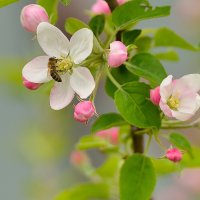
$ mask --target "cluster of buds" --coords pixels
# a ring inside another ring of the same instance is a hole
[[[95,4],[94,3],[91,9],[91,11],[95,14],[106,14],[106,15],[111,13],[111,10],[108,4],[105,0],[97,0]],[[117,0],[117,2],[120,6],[121,5],[127,1],[128,0]]]

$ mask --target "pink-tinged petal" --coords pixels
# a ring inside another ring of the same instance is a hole
[[[91,54],[93,47],[93,32],[87,28],[83,28],[74,33],[70,40],[70,56],[74,62],[75,64],[79,64],[83,61]]]
[[[184,92],[186,90],[191,90],[189,91],[197,93],[200,89],[200,74],[188,74],[190,75],[186,75],[182,77],[181,78],[176,80],[176,85],[175,83],[174,90],[177,91]]]
[[[74,68],[73,71],[72,75],[70,77],[70,82],[71,86],[76,93],[80,96],[80,98],[84,99],[88,97],[91,94],[95,87],[95,82],[93,77],[91,73],[88,68],[82,67],[76,67],[78,68]]]
[[[24,87],[25,87],[30,90],[35,90],[39,88],[42,84],[38,83],[34,83],[29,81],[23,77],[22,76],[23,82]]]
[[[172,111],[166,103],[165,103],[161,100],[159,105],[161,109],[165,115],[171,118],[172,116],[173,118],[172,114]]]
[[[95,4],[94,3],[91,9],[93,13],[98,14],[110,14],[111,12],[110,8],[109,7],[109,6],[106,1],[102,0],[97,0]]]
[[[47,56],[40,56],[35,58],[28,63],[27,63],[23,69],[22,73],[24,78],[31,82],[36,83],[42,83],[47,82],[52,79],[50,78],[52,77],[48,76],[48,67],[49,57]]]
[[[165,78],[162,82],[160,86],[160,92],[161,98],[164,103],[166,103],[169,97],[171,96],[173,87],[173,83],[172,81],[173,77],[174,76],[170,75],[169,76]]]
[[[24,29],[30,32],[36,32],[37,28],[38,25],[42,22],[49,22],[49,18],[47,13],[45,9],[41,6],[36,4],[29,4],[22,9],[20,18],[22,26],[24,27]]]
[[[63,56],[65,57],[68,55],[69,51],[69,41],[65,35],[56,27],[47,22],[43,22],[39,24],[37,28],[37,38],[40,45],[44,52],[51,57],[54,57],[59,58]]]
[[[178,111],[172,110],[171,109],[172,115],[173,117],[181,121],[186,121],[193,117],[194,115],[195,114],[187,113],[183,113]]]
[[[155,88],[150,90],[150,99],[153,104],[157,106],[159,105],[161,97],[160,96],[160,87],[159,86]]]
[[[187,91],[182,91],[181,95],[180,96],[180,104],[178,108],[178,112],[179,111],[183,113],[187,113],[192,114],[196,112],[196,108],[197,108],[196,102],[197,94],[193,92],[186,90]]]
[[[74,119],[80,122],[86,123],[84,122],[86,122],[91,118],[92,118],[95,113],[95,108],[92,102],[90,101],[82,101],[80,102],[75,106],[74,111]]]
[[[69,76],[70,75],[64,75],[60,78],[62,78],[62,82],[55,82],[54,86],[51,91],[50,98],[50,105],[52,109],[57,110],[63,109],[65,107],[69,104],[70,104],[74,97],[74,92],[70,85]]]
[[[118,41],[115,41],[110,44],[110,52],[108,56],[108,63],[110,67],[119,67],[121,65],[127,60],[128,56],[127,48],[122,42]]]
[[[121,5],[127,2],[127,0],[117,0],[117,2],[120,6]]]

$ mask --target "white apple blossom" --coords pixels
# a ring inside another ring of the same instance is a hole
[[[173,79],[172,75],[170,75],[162,81],[161,85],[160,86],[160,94],[161,98],[160,103],[160,107],[166,116],[175,118],[182,121],[185,121],[191,118],[196,112],[199,109],[200,105],[200,97],[198,93],[200,89],[200,74],[190,74],[182,77],[173,81],[172,79]]]
[[[40,45],[43,50],[48,56],[41,56],[37,57],[25,65],[23,69],[23,77],[30,81],[34,83],[42,83],[47,82],[53,79],[50,75],[49,68],[48,66],[50,61],[49,58],[56,60],[56,71],[62,80],[61,82],[55,82],[54,86],[51,91],[50,98],[50,104],[51,108],[57,110],[61,109],[65,107],[71,102],[73,98],[76,92],[82,99],[86,98],[91,94],[95,87],[95,82],[93,77],[89,70],[85,67],[79,66],[81,62],[85,60],[91,53],[93,48],[93,35],[92,31],[86,28],[81,29],[74,34],[69,41],[65,35],[56,27],[46,22],[43,22],[38,25],[37,30],[37,38]]]

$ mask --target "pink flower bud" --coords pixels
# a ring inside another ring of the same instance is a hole
[[[120,6],[121,5],[127,2],[127,0],[117,0],[117,2]]]
[[[110,52],[108,56],[108,63],[110,66],[111,67],[118,67],[124,63],[127,59],[128,57],[127,48],[122,42],[118,41],[115,41],[110,44]]]
[[[84,123],[88,121],[95,113],[95,109],[94,106],[91,101],[81,101],[83,102],[79,102],[75,107],[74,112],[74,119],[80,122]]]
[[[34,90],[38,89],[41,85],[40,83],[34,83],[29,81],[23,77],[23,84],[27,89]]]
[[[160,94],[160,87],[159,86],[154,89],[151,89],[150,92],[150,98],[151,102],[155,105],[159,105],[161,97]]]
[[[98,14],[110,14],[111,12],[110,8],[109,7],[109,6],[106,1],[102,0],[97,0],[95,4],[93,5],[91,9],[93,13]]]
[[[114,127],[109,129],[108,129],[97,132],[96,135],[97,136],[102,138],[105,139],[111,143],[111,144],[116,145],[119,143],[119,129],[118,127]]]
[[[182,156],[183,156],[180,150],[176,148],[171,148],[167,150],[165,157],[169,160],[173,162],[178,162],[182,160]]]
[[[80,151],[73,151],[70,156],[70,161],[73,165],[78,166],[80,166],[87,163],[89,161],[87,156],[84,152]]]
[[[31,4],[24,7],[21,12],[21,18],[20,16],[21,22],[21,23],[24,29],[30,32],[36,32],[38,24],[42,22],[49,22],[49,18],[47,13],[45,9],[41,6],[36,4]]]

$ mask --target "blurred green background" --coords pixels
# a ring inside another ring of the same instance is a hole
[[[73,121],[73,106],[71,105],[66,109],[59,111],[50,110],[49,101],[50,86],[42,86],[38,91],[30,91],[23,87],[21,79],[21,71],[24,64],[33,58],[43,53],[33,35],[24,31],[20,24],[20,12],[24,5],[36,2],[23,0],[18,3],[0,9],[0,106],[0,172],[0,199],[5,200],[51,200],[58,193],[69,186],[86,179],[78,170],[73,168],[69,161],[69,156],[80,136],[84,135],[89,133],[89,127]],[[154,5],[172,4],[172,12],[171,16],[163,19],[151,20],[138,25],[139,28],[146,28],[168,26],[193,44],[198,44],[200,40],[200,0],[165,0],[161,2],[159,0],[149,1]],[[168,199],[177,200],[192,200],[196,198],[196,192],[187,192],[181,184],[176,180],[179,174],[162,178],[159,183],[155,195],[155,200],[165,200],[166,195]],[[200,73],[200,60],[199,53],[184,51],[179,50],[180,56],[180,62],[176,63],[163,62],[168,72],[178,77],[188,73]],[[84,13],[86,9],[89,10],[94,0],[73,0],[69,7],[59,6],[59,19],[57,26],[63,30],[64,24],[66,17],[76,17],[88,22],[88,18]],[[103,80],[98,92],[96,103],[97,110],[99,114],[114,110],[116,110],[110,98],[107,97],[103,89]],[[188,135],[197,145],[199,137],[194,131],[190,131]],[[94,164],[98,165],[102,159],[101,155],[96,153],[94,160]],[[151,152],[159,156],[157,145],[152,145]],[[196,172],[200,177],[200,172]],[[200,192],[200,183],[198,192]],[[169,194],[173,196],[169,198]]]

